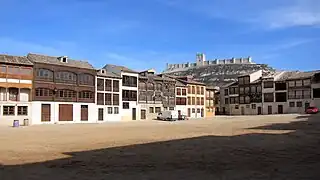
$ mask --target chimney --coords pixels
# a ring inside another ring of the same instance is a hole
[[[62,56],[58,58],[60,61],[60,62],[67,63],[68,61],[68,57],[66,56]]]

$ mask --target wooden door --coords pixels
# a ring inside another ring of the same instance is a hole
[[[132,120],[136,120],[136,108],[133,108],[132,111]]]
[[[50,122],[51,112],[51,105],[49,104],[42,104],[41,107],[41,122]]]
[[[192,109],[188,108],[188,117],[191,117],[191,110]]]
[[[268,114],[272,114],[272,106],[268,106]]]
[[[71,104],[60,104],[59,107],[59,121],[73,121],[73,105]]]
[[[278,114],[283,114],[283,105],[278,105]]]
[[[99,121],[103,121],[104,119],[104,109],[103,108],[99,108],[98,111],[98,119]]]
[[[245,113],[244,107],[241,107],[241,115],[244,115]]]
[[[81,121],[88,121],[88,105],[81,105]]]
[[[258,115],[261,115],[262,113],[262,108],[260,107],[258,107]]]
[[[201,109],[201,117],[204,117],[204,109]]]
[[[310,107],[310,103],[306,102],[308,103],[305,103],[305,111]]]
[[[145,120],[146,118],[146,110],[141,110],[141,119]]]

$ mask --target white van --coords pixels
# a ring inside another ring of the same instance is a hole
[[[179,112],[176,110],[166,110],[168,111],[164,111],[158,114],[157,117],[158,120],[167,120],[174,121],[179,120]],[[185,116],[181,115],[181,120],[185,120]]]

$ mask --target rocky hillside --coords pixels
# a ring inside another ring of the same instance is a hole
[[[273,68],[265,64],[228,64],[226,65],[211,65],[198,67],[187,69],[183,71],[178,71],[170,73],[166,73],[166,74],[179,76],[184,76],[189,75],[193,76],[195,81],[196,80],[208,84],[215,86],[221,86],[229,82],[236,80],[238,75],[239,75],[252,72],[259,70],[263,70],[264,73],[267,73],[275,71]]]

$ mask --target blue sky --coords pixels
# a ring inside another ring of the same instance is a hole
[[[0,32],[0,53],[19,55],[25,55],[29,52],[45,54],[57,56],[66,55],[74,59],[87,60],[97,68],[101,67],[107,63],[124,65],[136,70],[143,70],[149,68],[154,68],[159,71],[163,70],[167,62],[172,63],[194,62],[196,52],[204,52],[208,59],[252,56],[254,62],[268,64],[275,68],[288,70],[293,69],[305,70],[320,69],[320,0],[165,0],[12,0],[0,0],[1,7],[0,16],[1,25]]]

